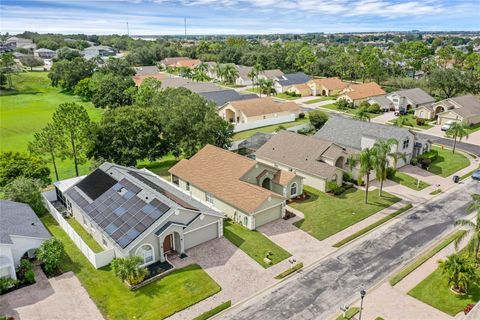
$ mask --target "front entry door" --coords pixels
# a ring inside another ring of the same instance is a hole
[[[163,249],[164,253],[168,253],[168,252],[172,251],[172,236],[170,233],[164,240],[163,245]]]

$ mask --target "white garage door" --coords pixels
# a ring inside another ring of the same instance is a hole
[[[201,228],[185,234],[185,249],[188,249],[207,241],[218,237],[218,222],[211,224]]]
[[[255,226],[256,228],[262,225],[267,223],[281,218],[282,214],[281,205],[275,207],[259,213],[255,215]]]

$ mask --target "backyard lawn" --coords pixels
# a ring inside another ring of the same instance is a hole
[[[0,93],[0,118],[2,119],[0,125],[0,151],[10,151],[27,152],[27,143],[33,139],[33,134],[41,129],[50,121],[57,106],[62,103],[69,102],[75,102],[83,104],[86,108],[92,120],[97,122],[100,118],[103,110],[94,108],[90,102],[84,102],[79,98],[75,96],[62,93],[59,88],[51,87],[50,82],[47,76],[48,72],[27,72],[12,76],[13,83],[15,90],[2,90]],[[73,162],[67,159],[63,161],[58,161],[59,174],[61,179],[69,178],[74,176],[74,169]],[[89,164],[85,164],[80,166],[81,174],[87,173]],[[51,176],[54,178],[53,166]]]
[[[454,316],[463,310],[467,304],[476,304],[480,299],[480,287],[472,284],[469,287],[469,293],[465,295],[458,295],[454,293],[449,289],[448,280],[446,276],[442,274],[442,269],[439,267],[431,274],[410,291],[407,293],[411,296],[435,308],[452,316]]]
[[[312,99],[312,100],[305,101],[304,103],[307,104],[312,104],[324,101],[333,100],[331,101],[335,100],[335,98],[327,96],[323,96],[321,97]]]
[[[437,150],[438,154],[437,158],[433,161],[428,169],[428,171],[434,174],[439,175],[443,177],[447,177],[460,170],[468,166],[469,166],[470,162],[464,155],[458,152],[458,151],[454,154],[451,149],[442,148],[437,146],[433,146],[431,150]]]
[[[75,218],[72,217],[65,220],[70,224],[70,225],[77,233],[81,238],[88,246],[92,251],[96,253],[100,252],[104,250],[85,229],[81,225]]]
[[[421,125],[419,125],[417,124],[415,116],[412,114],[408,114],[400,116],[399,117],[393,120],[388,121],[393,124],[397,123],[397,121],[402,121],[403,119],[403,126],[408,126],[408,127],[424,129],[428,129],[433,127],[432,125],[428,124],[428,120],[425,124]]]
[[[205,272],[197,265],[191,265],[177,270],[163,278],[134,291],[130,291],[113,273],[109,266],[99,269],[94,268],[50,215],[45,215],[41,219],[52,234],[63,242],[68,256],[61,262],[61,268],[64,272],[73,271],[106,319],[140,319],[144,320],[163,319],[213,295],[221,290],[220,286]]]
[[[291,254],[275,244],[260,232],[248,229],[239,224],[226,220],[224,222],[224,236],[232,243],[239,248],[265,268],[267,268],[291,256]],[[272,262],[270,265],[265,262],[264,259],[269,251],[273,254],[269,257]]]
[[[170,181],[170,175],[167,171],[182,159],[176,159],[173,155],[168,155],[157,161],[153,162],[143,161],[145,162],[141,162],[136,166],[139,168],[145,168],[149,170],[158,175],[164,179]]]
[[[425,182],[420,180],[420,181],[402,172],[398,171],[396,171],[392,177],[389,177],[389,180],[391,180],[395,182],[405,186],[411,189],[416,190],[418,191],[430,186],[429,184]]]
[[[305,218],[295,223],[296,226],[320,240],[325,239],[338,232],[358,222],[399,201],[400,199],[385,192],[381,198],[378,194],[378,190],[369,191],[368,204],[364,203],[365,192],[355,188],[350,189],[338,196],[332,196],[315,189],[311,187],[305,186],[304,190],[312,197],[302,202],[292,202],[290,206],[304,213]]]
[[[241,140],[246,139],[252,136],[257,132],[268,133],[274,132],[277,128],[281,127],[288,128],[299,125],[307,123],[309,123],[309,119],[306,117],[302,119],[298,118],[296,121],[284,123],[269,126],[261,127],[244,131],[243,131],[237,133],[233,136],[233,140]]]

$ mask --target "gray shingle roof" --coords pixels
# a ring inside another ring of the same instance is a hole
[[[427,93],[421,89],[419,88],[414,88],[410,89],[402,90],[394,92],[400,96],[403,96],[416,103],[417,105],[429,103],[434,103],[435,99]]]
[[[220,86],[213,83],[205,82],[197,82],[193,83],[187,83],[182,86],[186,88],[193,92],[198,93],[205,92],[220,91],[225,89],[221,87]]]
[[[389,100],[386,96],[387,95],[383,95],[379,96],[372,97],[368,100],[371,102],[376,103],[383,109],[390,109],[391,105],[392,105],[392,101]]]
[[[285,80],[278,80],[278,83],[282,85],[283,86],[298,84],[300,84],[308,82],[310,79],[310,77],[309,76],[305,74],[300,72],[301,73],[286,74],[283,76],[287,79]]]
[[[331,114],[330,118],[327,122],[314,136],[315,138],[327,140],[349,148],[360,150],[362,137],[368,136],[377,139],[385,139],[394,138],[400,141],[405,137],[411,134],[408,129],[387,125],[357,120],[342,116]]]
[[[135,71],[136,71],[136,75],[141,75],[139,76],[145,75],[158,74],[160,71],[157,66],[140,66],[138,67],[134,67]]]
[[[231,89],[227,90],[216,91],[204,92],[198,93],[206,99],[213,102],[214,103],[218,106],[222,106],[226,103],[232,101],[250,99],[257,98],[259,97],[255,94],[241,94],[234,90]]]
[[[10,236],[14,235],[17,236],[22,236],[46,239],[50,239],[50,234],[43,224],[29,205],[21,203],[5,200],[0,200],[0,243],[11,244],[13,243]]]
[[[472,95],[465,95],[467,96],[463,96],[452,98],[449,99],[461,107],[450,110],[456,113],[462,117],[467,118],[475,116],[480,115],[480,99]]]

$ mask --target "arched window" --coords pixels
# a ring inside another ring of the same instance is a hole
[[[290,195],[292,196],[296,196],[297,194],[297,183],[293,183],[291,186],[290,191]]]
[[[154,252],[153,247],[149,244],[145,244],[138,248],[137,251],[136,255],[142,258],[143,260],[143,264],[147,264],[153,262],[154,260]]]

